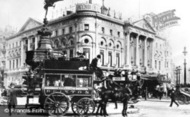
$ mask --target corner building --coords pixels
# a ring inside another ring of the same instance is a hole
[[[93,4],[83,3],[85,4],[76,4],[76,11],[72,12],[66,12],[69,13],[54,20],[50,20],[48,26],[52,32],[51,40],[54,50],[59,50],[67,53],[67,57],[70,58],[75,57],[77,51],[81,51],[86,53],[85,57],[89,59],[90,61],[99,54],[101,55],[101,68],[106,71],[112,71],[116,69],[127,69],[130,71],[137,71],[137,70],[141,73],[147,73],[158,74],[156,73],[170,74],[170,70],[166,71],[165,66],[166,61],[171,62],[170,57],[165,57],[165,53],[166,49],[162,48],[157,48],[159,52],[158,56],[162,58],[155,62],[157,59],[155,55],[157,53],[156,49],[156,45],[169,46],[166,44],[166,40],[156,35],[156,31],[151,27],[148,22],[144,19],[134,22],[123,21],[120,14],[115,13],[112,12],[104,6],[100,6]],[[7,42],[9,46],[7,46],[8,53],[6,54],[7,58],[6,65],[7,71],[6,69],[7,77],[6,79],[7,87],[10,82],[12,82],[19,80],[19,84],[22,80],[22,74],[29,69],[28,68],[25,63],[26,56],[25,52],[29,50],[34,50],[38,48],[38,44],[39,38],[36,32],[42,27],[42,23],[39,22],[31,18],[28,19],[28,20],[17,34],[11,37],[7,38]],[[17,59],[11,57],[13,53],[18,53]],[[160,56],[160,51],[162,53]]]

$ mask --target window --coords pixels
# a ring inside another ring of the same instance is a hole
[[[83,52],[85,53],[85,58],[90,59],[90,48],[83,48]]]
[[[155,60],[155,67],[157,70],[157,60]]]
[[[105,28],[103,26],[102,28],[102,32],[104,35],[105,31]]]
[[[18,59],[16,59],[16,68],[18,68]]]
[[[101,59],[101,64],[103,67],[104,63],[104,51],[102,50],[100,51]]]
[[[62,76],[59,75],[55,75],[49,74],[45,76],[45,85],[48,86],[64,86],[65,85],[64,81],[66,80],[63,74]]]
[[[9,62],[9,67],[11,70],[11,59]]]
[[[58,36],[58,30],[55,31],[55,36]]]
[[[113,31],[111,29],[110,31],[110,35],[113,35]]]
[[[35,38],[33,36],[32,41],[32,50],[35,50]]]
[[[118,37],[120,37],[120,32],[118,30]]]
[[[66,34],[65,33],[65,29],[62,29],[62,35]]]
[[[14,70],[15,66],[15,61],[13,59],[13,67],[12,67]]]
[[[89,31],[89,24],[85,24],[84,27],[85,25],[85,31]]]
[[[161,70],[161,61],[159,61],[159,70]]]
[[[113,53],[109,52],[108,57],[109,66],[111,67],[112,65],[112,54]]]
[[[120,67],[120,54],[118,52],[116,55],[116,66],[119,67]]]
[[[70,40],[70,46],[74,45],[74,41],[72,40]]]
[[[85,38],[87,39],[84,39],[84,43],[87,44],[89,43],[89,39]]]
[[[73,28],[71,27],[69,27],[69,33],[72,33],[73,32]]]
[[[92,85],[91,78],[93,77],[84,75],[78,75],[77,78],[76,83],[76,87],[91,87]]]
[[[73,58],[73,50],[70,50],[70,58]]]

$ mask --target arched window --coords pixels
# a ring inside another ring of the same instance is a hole
[[[108,47],[111,48],[115,47],[114,46],[114,42],[111,38],[108,44]]]
[[[112,64],[112,52],[109,52],[108,55],[108,59],[109,65],[111,68]]]
[[[120,41],[119,40],[116,44],[116,49],[121,49],[122,47],[122,45]]]
[[[101,64],[103,67],[104,63],[104,51],[102,50],[100,50],[101,60]]]
[[[66,39],[64,38],[61,39],[61,44],[62,46],[66,46]]]
[[[120,67],[120,54],[118,52],[116,55],[116,66],[119,67]]]
[[[83,37],[78,41],[82,44],[86,44],[89,45],[87,44],[92,44],[92,37],[88,35],[83,35],[85,36],[81,36]]]
[[[59,40],[57,38],[54,42],[55,48],[58,48],[59,46]]]
[[[101,47],[105,47],[106,45],[106,39],[105,38],[101,38],[99,44]]]

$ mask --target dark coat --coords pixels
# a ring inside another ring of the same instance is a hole
[[[9,96],[8,100],[8,104],[11,105],[17,105],[17,94],[15,90],[11,89],[7,92],[9,92],[8,95]]]
[[[96,68],[97,67],[98,59],[96,58],[94,58],[91,63],[91,67]]]
[[[176,98],[176,92],[173,90],[172,89],[170,96],[172,100],[175,100]]]

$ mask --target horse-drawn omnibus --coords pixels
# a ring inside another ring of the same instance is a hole
[[[88,69],[89,64],[89,60],[85,59],[73,58],[74,59],[66,60],[50,59],[46,59],[39,63],[38,63],[37,67],[33,68],[30,69],[28,73],[24,77],[28,80],[30,85],[28,85],[27,92],[27,102],[26,106],[31,107],[35,105],[31,103],[34,98],[38,98],[38,103],[34,103],[40,107],[41,107],[45,109],[49,114],[50,115],[64,115],[68,110],[70,106],[71,106],[73,113],[81,115],[84,114],[93,113],[95,109],[95,105],[93,97],[94,97],[93,86],[93,81],[96,80],[96,76],[92,71]],[[26,61],[30,64],[32,64],[27,61],[31,60]]]
[[[98,73],[92,71],[89,67],[89,59],[79,58],[64,59],[62,58],[56,57],[56,59],[48,58],[42,61],[34,62],[33,60],[35,52],[33,51],[28,51],[27,56],[26,63],[32,67],[26,74],[23,78],[25,79],[25,84],[27,84],[27,88],[25,92],[27,98],[26,105],[27,108],[36,107],[40,107],[44,109],[50,115],[64,115],[68,110],[71,105],[73,113],[81,115],[85,114],[94,113],[96,105],[95,102],[101,101],[99,97],[97,98],[97,92],[95,88],[95,85],[103,83],[98,76]],[[118,83],[123,91],[128,77],[126,74],[123,76],[114,76],[112,79],[113,81]]]

